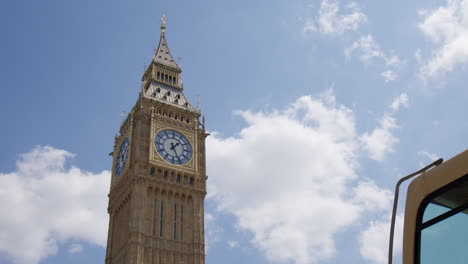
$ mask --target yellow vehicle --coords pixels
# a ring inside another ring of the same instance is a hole
[[[391,230],[389,252],[389,264],[392,263],[393,234],[399,185],[405,180],[418,175],[408,186],[404,220],[403,243],[403,264],[433,264],[437,263],[464,264],[468,263],[468,149],[443,163],[441,159],[418,171],[399,180],[396,188]]]

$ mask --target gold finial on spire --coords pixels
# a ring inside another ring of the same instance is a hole
[[[162,32],[165,32],[166,26],[166,18],[165,14],[163,14],[161,20],[161,27],[160,27]]]

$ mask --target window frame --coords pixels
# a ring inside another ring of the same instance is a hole
[[[465,151],[453,157],[436,167],[421,174],[412,180],[408,187],[407,191],[404,218],[403,243],[403,249],[402,256],[404,264],[417,263],[415,258],[419,258],[419,246],[415,246],[416,241],[418,212],[421,205],[428,196],[449,184],[463,177],[468,174],[468,150]],[[416,252],[416,247],[418,251]]]

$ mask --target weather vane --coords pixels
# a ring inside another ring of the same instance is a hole
[[[163,14],[161,20],[161,27],[160,27],[163,32],[165,31],[166,27],[166,18],[165,14]]]

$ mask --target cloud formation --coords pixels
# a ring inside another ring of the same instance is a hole
[[[217,224],[216,219],[216,218],[213,214],[205,212],[204,225],[205,223],[205,245],[206,251],[210,250],[213,244],[215,244],[221,240],[221,237],[224,231],[224,230],[221,226]]]
[[[385,220],[371,221],[367,229],[362,232],[359,237],[360,249],[361,256],[372,263],[379,264],[386,264],[388,260],[387,258],[388,254],[389,241],[390,227],[390,221],[386,219]],[[402,250],[403,232],[403,215],[396,215],[394,241],[394,247],[393,256],[400,254]],[[390,216],[387,218],[390,219]]]
[[[393,134],[393,130],[398,127],[397,123],[395,118],[387,114],[379,120],[379,126],[374,129],[371,133],[366,132],[366,133],[362,135],[361,140],[363,144],[363,148],[368,152],[371,158],[377,161],[383,161],[384,157],[388,153],[394,152],[394,145],[400,141]]]
[[[70,254],[74,254],[79,253],[83,251],[83,245],[79,244],[73,244],[69,247],[68,252]]]
[[[390,106],[390,107],[393,111],[397,111],[400,110],[401,107],[407,108],[409,105],[409,98],[407,94],[406,93],[402,93],[396,98],[394,100]]]
[[[439,156],[433,153],[428,152],[423,150],[420,151],[419,150],[417,154],[420,156],[425,157],[425,158],[430,160],[431,161],[436,161],[439,157]]]
[[[104,247],[106,243],[108,216],[106,211],[107,201],[107,194],[109,187],[110,172],[106,171],[96,174],[89,172],[83,171],[75,167],[66,168],[66,161],[74,156],[67,151],[47,146],[38,146],[29,152],[21,155],[16,165],[16,171],[9,173],[0,173],[0,199],[2,203],[0,210],[0,253],[4,254],[15,263],[24,264],[35,264],[49,256],[57,253],[59,245],[71,239],[84,241]],[[81,251],[82,247],[77,246],[69,249],[69,253],[77,253]]]
[[[345,7],[346,13],[340,12],[340,7],[337,1],[322,0],[320,10],[317,18],[311,18],[307,19],[302,31],[307,34],[314,32],[319,32],[328,35],[340,35],[347,31],[353,31],[357,30],[359,26],[367,20],[366,15],[361,11],[359,6],[354,1]]]
[[[383,60],[387,66],[393,66],[401,64],[401,60],[395,55],[390,55],[386,53],[382,50],[378,44],[371,35],[366,35],[368,36],[363,36],[358,40],[354,42],[351,46],[345,49],[344,53],[346,58],[349,59],[351,58],[353,53],[359,53],[358,57],[363,63],[368,64],[377,59]]]
[[[384,52],[381,48],[379,44],[375,41],[371,34],[366,36],[362,36],[358,41],[354,41],[352,45],[344,50],[344,54],[347,60],[350,60],[354,54],[358,57],[360,61],[366,65],[368,65],[376,61],[380,61],[384,62],[385,67],[393,69],[388,69],[381,73],[381,75],[384,79],[385,82],[388,82],[396,80],[398,76],[394,70],[403,64],[403,63],[398,56],[389,54],[388,52]]]
[[[385,82],[389,82],[394,81],[396,80],[398,76],[397,75],[393,70],[387,70],[383,72],[382,71],[381,75],[384,79]]]
[[[438,77],[454,70],[456,66],[465,65],[468,61],[468,18],[468,0],[447,0],[445,5],[431,11],[425,10],[419,10],[423,21],[419,23],[419,27],[423,34],[431,40],[437,47],[432,53],[430,59],[420,68],[420,73],[423,78],[427,78]]]
[[[389,107],[393,111],[389,112],[386,112],[381,119],[378,120],[379,125],[371,132],[367,132],[363,134],[360,138],[361,143],[363,149],[369,153],[370,158],[380,162],[384,160],[384,159],[387,154],[395,151],[394,147],[400,141],[394,134],[394,130],[399,127],[396,119],[394,116],[401,107],[407,108],[409,106],[408,101],[408,94],[403,93],[396,98],[395,98]]]
[[[234,248],[239,247],[239,243],[237,241],[229,240],[227,243],[230,248]]]
[[[354,116],[350,109],[336,103],[333,94],[329,91],[318,98],[303,96],[283,110],[277,110],[267,113],[247,111],[236,112],[248,123],[237,136],[225,138],[214,132],[207,140],[207,159],[210,178],[208,195],[210,199],[216,200],[220,209],[237,217],[237,227],[253,234],[252,243],[265,254],[268,259],[280,262],[317,263],[332,258],[336,252],[334,237],[363,218],[363,212],[370,214],[389,210],[388,191],[382,190],[369,179],[358,178],[357,172],[359,153],[359,137],[356,132]]]

